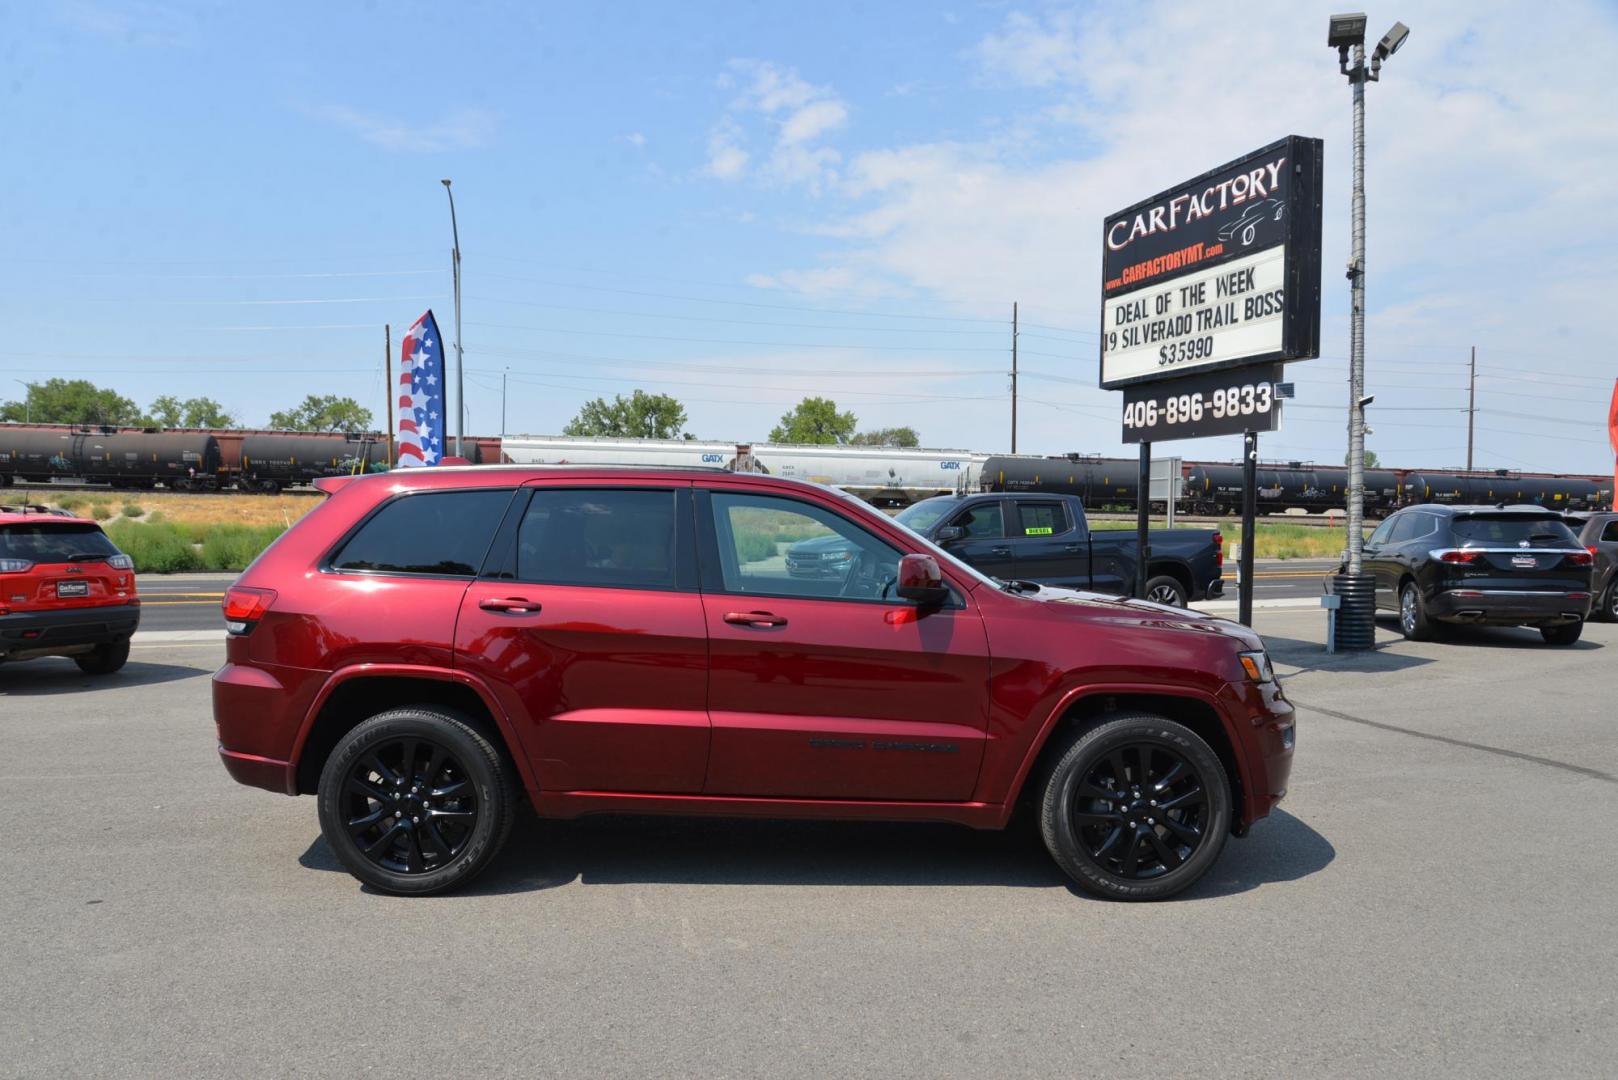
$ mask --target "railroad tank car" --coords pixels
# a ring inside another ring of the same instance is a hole
[[[1365,469],[1362,476],[1364,488],[1364,507],[1368,513],[1389,514],[1401,504],[1403,489],[1400,474],[1392,470]],[[1346,509],[1348,482],[1348,470],[1344,467],[1315,467],[1314,472],[1315,496],[1305,508],[1312,510]]]
[[[16,427],[0,424],[0,472],[10,481],[45,482],[56,476],[76,476],[78,466],[74,456],[75,433],[65,428],[47,429]]]
[[[116,487],[150,487],[159,482],[176,489],[212,489],[218,487],[221,456],[218,441],[212,434],[119,432],[112,434],[86,434],[75,436],[78,452],[79,475],[89,481],[104,481]]]
[[[980,469],[982,490],[1008,492],[1043,492],[1076,495],[1088,509],[1101,509],[1108,506],[1133,507],[1138,502],[1139,462],[1132,459],[1114,459],[1076,455],[1045,457],[996,455],[985,458]]]
[[[321,477],[347,475],[386,467],[388,454],[385,437],[375,435],[319,434],[248,434],[241,442],[241,469],[237,484],[247,490],[272,492],[289,485],[305,484]]]

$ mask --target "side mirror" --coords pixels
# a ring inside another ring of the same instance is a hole
[[[944,526],[937,530],[935,537],[935,542],[941,545],[962,539],[966,534],[966,530],[958,526]]]
[[[940,568],[934,556],[919,553],[903,555],[899,563],[896,593],[899,598],[913,601],[923,606],[938,606],[948,599],[949,592],[943,582]]]

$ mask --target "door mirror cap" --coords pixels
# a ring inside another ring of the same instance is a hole
[[[941,570],[935,558],[931,555],[917,553],[904,555],[899,563],[896,593],[900,598],[913,601],[923,606],[939,606],[947,600],[949,593],[942,580]]]
[[[957,526],[944,526],[937,530],[935,541],[941,545],[962,539],[966,534],[965,528]]]

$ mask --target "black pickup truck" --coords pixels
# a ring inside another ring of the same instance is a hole
[[[914,503],[898,514],[896,519],[989,576],[1122,595],[1133,593],[1139,553],[1134,530],[1090,530],[1081,501],[1073,495],[986,493],[960,496],[939,496]],[[1199,529],[1155,529],[1149,535],[1147,599],[1178,606],[1222,596],[1222,540],[1216,531]],[[789,570],[793,561],[791,550],[787,551]]]

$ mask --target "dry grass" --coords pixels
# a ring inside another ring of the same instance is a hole
[[[240,494],[207,494],[164,492],[124,492],[118,494],[123,502],[138,506],[146,516],[159,511],[168,521],[193,526],[234,525],[287,527],[317,505],[323,497],[317,494],[283,494],[272,496]],[[64,493],[59,497],[54,496],[49,500],[60,505],[64,498],[72,502],[75,496]]]

